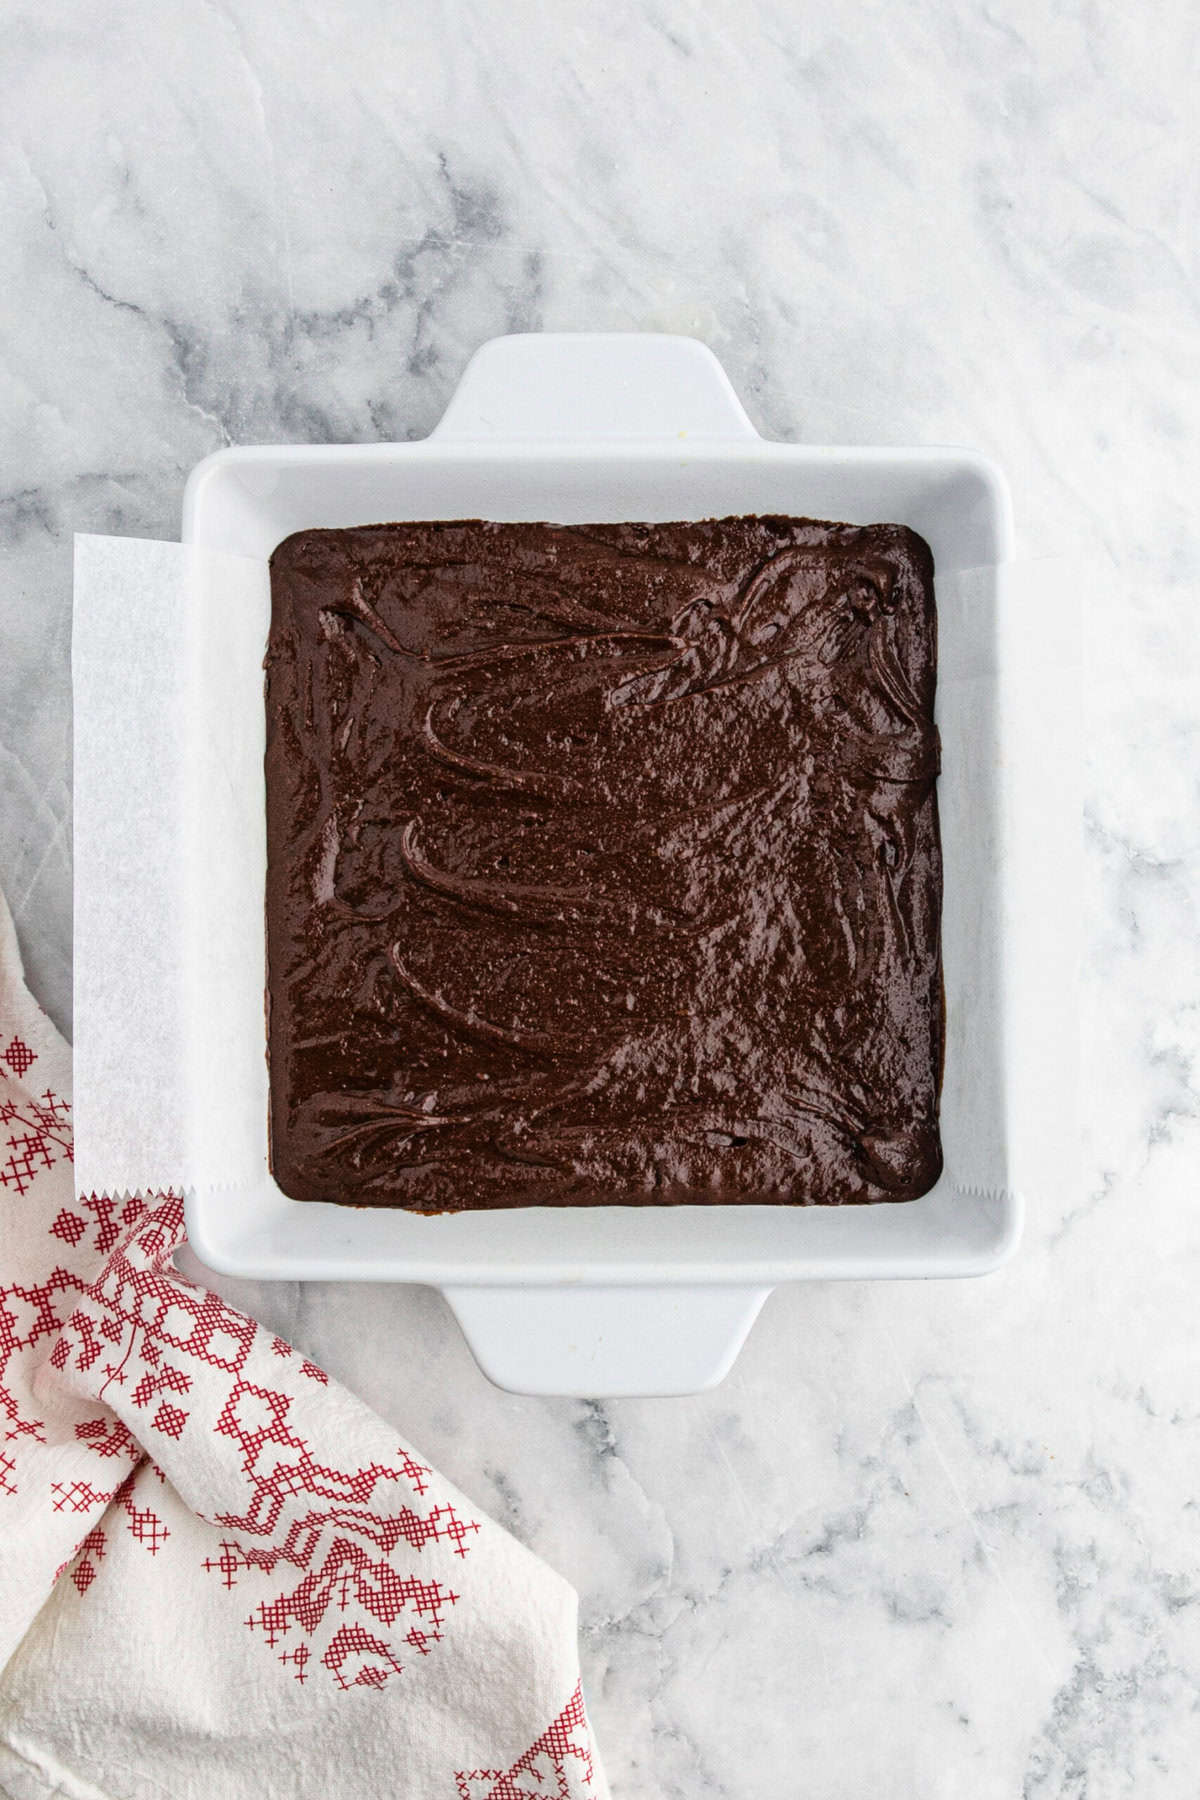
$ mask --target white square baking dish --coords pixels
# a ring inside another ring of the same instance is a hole
[[[1004,1078],[1004,860],[994,852],[1004,819],[1003,709],[985,701],[942,718],[943,765],[955,767],[958,803],[942,787],[947,1045],[943,1122],[947,1170],[933,1193],[914,1203],[838,1208],[755,1206],[533,1209],[436,1216],[291,1202],[272,1182],[267,1166],[265,1042],[254,1047],[249,1080],[262,1080],[262,1167],[250,1189],[200,1185],[187,1198],[188,1229],[195,1252],[214,1269],[255,1278],[391,1280],[429,1284],[444,1291],[483,1369],[496,1383],[520,1392],[615,1395],[692,1392],[721,1379],[771,1287],[795,1279],[969,1276],[995,1269],[1017,1245],[1021,1206],[1007,1179],[1008,1104]],[[477,351],[438,429],[423,442],[349,447],[260,447],[223,450],[199,465],[186,485],[183,539],[207,549],[263,559],[293,530],[411,519],[478,517],[569,522],[697,519],[721,514],[777,512],[858,523],[903,522],[929,540],[940,580],[974,570],[969,635],[1002,661],[1003,634],[993,632],[994,568],[1012,556],[1010,502],[1001,472],[975,452],[944,449],[819,448],[763,441],[750,425],[719,363],[699,341],[669,336],[579,334],[498,338]],[[942,668],[961,666],[976,652],[953,641],[967,613],[940,610]],[[263,934],[261,903],[222,922],[230,932]],[[970,908],[955,906],[959,870],[973,869]],[[990,886],[976,875],[988,855],[998,871]]]

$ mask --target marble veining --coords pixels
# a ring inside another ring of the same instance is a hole
[[[1191,1800],[1200,1661],[1200,1417],[1195,1324],[1200,1026],[1194,950],[1200,919],[1200,666],[1194,615],[1200,548],[1195,499],[1200,414],[1194,8],[953,4],[790,7],[777,0],[602,4],[256,6],[245,0],[7,7],[0,83],[2,382],[0,417],[0,866],[37,992],[69,1022],[69,602],[73,530],[176,536],[185,472],[222,442],[368,440],[425,434],[478,341],[511,329],[671,329],[709,340],[765,433],[819,442],[974,443],[1009,470],[1023,555],[1102,551],[1114,580],[1087,595],[1083,1149],[1048,1141],[1023,1253],[1001,1274],[975,1284],[809,1286],[774,1296],[724,1386],[688,1401],[579,1404],[511,1398],[487,1387],[437,1297],[423,1290],[223,1286],[365,1395],[450,1476],[579,1585],[590,1705],[618,1796],[817,1793],[829,1800]]]

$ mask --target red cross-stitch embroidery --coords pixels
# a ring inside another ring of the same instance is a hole
[[[447,1503],[423,1513],[388,1494],[401,1482],[418,1498],[426,1492],[428,1470],[400,1451],[396,1465],[373,1463],[348,1471],[318,1462],[287,1420],[293,1404],[288,1395],[244,1380],[235,1382],[215,1429],[237,1442],[248,1483],[249,1504],[244,1514],[220,1514],[218,1522],[259,1542],[223,1541],[221,1559],[204,1566],[219,1569],[225,1586],[231,1588],[242,1570],[270,1573],[281,1562],[305,1572],[297,1586],[257,1605],[246,1622],[273,1647],[295,1627],[312,1636],[331,1608],[340,1613],[352,1609],[391,1629],[403,1612],[409,1615],[403,1642],[422,1656],[440,1639],[445,1610],[459,1599],[439,1582],[399,1573],[387,1559],[403,1541],[418,1551],[431,1541],[450,1540],[457,1555],[464,1555],[479,1522],[461,1519]],[[330,1662],[331,1645],[321,1660],[342,1687],[380,1684],[401,1669],[387,1643],[365,1627],[373,1659],[347,1677],[342,1656]],[[363,1644],[341,1637],[346,1655]],[[295,1499],[318,1501],[295,1514]]]
[[[13,1388],[4,1382],[9,1363],[18,1352],[30,1349],[42,1339],[60,1331],[63,1321],[59,1296],[70,1294],[72,1305],[76,1294],[83,1290],[84,1282],[64,1268],[56,1267],[43,1283],[33,1286],[12,1285],[0,1289],[0,1413],[7,1419],[6,1439],[24,1435],[44,1443],[44,1425],[41,1419],[24,1414]]]
[[[84,1595],[97,1574],[96,1564],[105,1557],[106,1543],[103,1529],[98,1526],[86,1534],[81,1543],[71,1578],[79,1593]]]
[[[0,1078],[0,1202],[35,1230],[45,1258],[23,1285],[0,1286],[0,1497],[30,1485],[23,1447],[9,1455],[8,1440],[51,1436],[40,1420],[27,1417],[33,1362],[57,1370],[69,1405],[52,1433],[55,1459],[31,1488],[46,1516],[59,1514],[50,1562],[77,1543],[60,1571],[88,1607],[117,1574],[107,1553],[125,1530],[173,1590],[196,1563],[238,1595],[228,1615],[279,1663],[279,1680],[306,1684],[310,1670],[337,1692],[380,1691],[437,1650],[465,1603],[451,1585],[482,1527],[439,1494],[430,1471],[386,1438],[341,1459],[323,1455],[328,1378],[320,1367],[177,1273],[169,1260],[183,1237],[182,1202],[174,1195],[127,1199],[71,1194],[64,1166],[72,1157],[69,1105],[48,1088],[38,1100]],[[510,1769],[476,1770],[458,1778],[460,1795],[473,1800],[584,1800],[592,1791],[593,1762],[580,1694]],[[144,1460],[146,1443],[168,1459],[181,1435],[213,1486],[211,1522],[224,1529],[218,1550],[207,1556],[188,1532],[169,1530],[163,1471]],[[1,1055],[21,1081],[38,1059],[23,1039],[13,1036]],[[78,1401],[89,1396],[111,1402],[96,1417],[80,1419]]]
[[[3,1054],[5,1061],[19,1079],[23,1078],[36,1059],[36,1054],[18,1036],[14,1036]]]
[[[215,1515],[229,1534],[202,1566],[230,1589],[241,1579],[263,1580],[284,1565],[294,1571],[290,1585],[255,1603],[246,1624],[276,1650],[298,1679],[305,1679],[309,1657],[298,1658],[294,1635],[329,1640],[311,1648],[338,1687],[379,1686],[401,1671],[400,1648],[424,1657],[441,1639],[446,1613],[460,1598],[441,1581],[419,1577],[389,1560],[403,1545],[414,1551],[442,1542],[463,1558],[481,1527],[446,1502],[422,1509],[430,1472],[399,1448],[392,1459],[344,1469],[319,1460],[292,1423],[293,1397],[242,1374],[256,1342],[258,1326],[165,1266],[182,1233],[182,1205],[173,1195],[116,1222],[109,1204],[91,1196],[81,1203],[95,1216],[109,1255],[101,1273],[81,1295],[50,1355],[54,1366],[88,1375],[122,1407],[133,1407],[167,1438],[179,1438],[216,1373],[233,1377],[211,1428],[234,1446],[245,1484],[242,1507]],[[122,1494],[134,1535],[154,1553],[170,1534],[152,1510],[133,1507],[128,1490]],[[271,1352],[297,1373],[324,1385],[325,1372],[275,1337]],[[124,1447],[93,1420],[81,1436],[103,1456]],[[398,1646],[380,1633],[400,1631]]]
[[[346,1690],[355,1686],[383,1688],[390,1674],[401,1674],[402,1668],[391,1656],[388,1645],[357,1624],[338,1629],[321,1660],[324,1666],[332,1672],[340,1688]]]
[[[122,1421],[103,1417],[75,1424],[75,1437],[104,1458],[122,1454],[128,1455],[135,1463],[141,1456],[140,1446]]]
[[[189,1414],[169,1403],[163,1403],[158,1409],[152,1421],[154,1427],[173,1439],[179,1439]]]
[[[220,1547],[221,1555],[217,1560],[207,1559],[200,1565],[207,1571],[218,1570],[222,1576],[222,1584],[227,1590],[235,1587],[238,1573],[254,1569],[257,1565],[248,1557],[243,1555],[236,1542],[222,1540]]]
[[[257,1330],[255,1323],[230,1309],[214,1294],[192,1287],[176,1274],[168,1275],[152,1265],[160,1258],[164,1261],[181,1235],[181,1203],[173,1197],[140,1220],[130,1244],[116,1243],[97,1281],[87,1291],[88,1300],[102,1304],[109,1316],[102,1329],[107,1337],[109,1319],[134,1329],[128,1356],[136,1346],[145,1361],[157,1362],[163,1344],[211,1366],[235,1374],[244,1364]],[[67,1356],[74,1352],[76,1369],[90,1369],[102,1352],[99,1337],[89,1313],[81,1307],[67,1320]],[[114,1222],[101,1210],[102,1230]],[[114,1364],[109,1379],[117,1380],[119,1365]]]
[[[118,1202],[107,1196],[92,1193],[82,1197],[80,1202],[85,1209],[93,1214],[96,1222],[94,1248],[100,1255],[107,1255],[116,1243],[123,1229],[145,1214],[148,1204],[137,1196]]]
[[[278,1660],[282,1665],[295,1664],[295,1679],[302,1684],[306,1681],[305,1666],[310,1659],[311,1653],[308,1646],[302,1643],[293,1650],[282,1652]]]
[[[137,1506],[133,1496],[135,1470],[129,1473],[117,1488],[99,1492],[80,1480],[69,1484],[52,1483],[54,1510],[85,1511],[112,1503],[128,1514],[128,1529],[133,1539],[155,1555],[171,1533],[151,1508]],[[105,1554],[106,1542],[103,1528],[97,1524],[84,1536],[76,1553],[71,1573],[72,1580],[80,1595],[84,1595],[97,1575],[96,1564]],[[60,1566],[54,1580],[68,1567],[69,1563]]]
[[[235,1382],[215,1429],[237,1441],[251,1492],[251,1503],[244,1515],[223,1515],[220,1522],[258,1536],[271,1537],[288,1500],[299,1494],[329,1501],[328,1508],[311,1511],[302,1522],[292,1521],[286,1545],[273,1552],[295,1562],[308,1562],[300,1546],[324,1525],[351,1529],[388,1553],[403,1539],[418,1550],[430,1541],[450,1537],[459,1555],[465,1555],[468,1535],[479,1530],[477,1522],[460,1520],[451,1505],[438,1506],[424,1516],[407,1505],[392,1513],[370,1510],[370,1502],[383,1495],[388,1484],[406,1482],[418,1496],[425,1494],[429,1470],[398,1450],[398,1466],[375,1463],[347,1471],[318,1462],[286,1421],[293,1401],[285,1394],[244,1381]]]
[[[87,1481],[77,1480],[70,1483],[52,1483],[50,1491],[55,1497],[52,1502],[53,1510],[57,1512],[65,1510],[76,1512],[85,1512],[101,1504],[105,1505],[115,1497],[119,1490],[113,1489],[102,1491],[96,1490]]]
[[[85,1220],[76,1213],[64,1207],[59,1212],[49,1228],[50,1234],[73,1247],[77,1246],[87,1229]]]
[[[19,1360],[28,1368],[44,1339],[53,1338],[86,1282],[57,1261],[44,1281],[15,1282],[0,1287],[0,1443],[22,1438],[37,1443],[45,1442],[44,1421],[29,1408],[29,1375],[18,1375]],[[69,1104],[49,1088],[37,1099],[5,1084],[2,1091],[18,1097],[0,1099],[0,1192],[21,1199],[44,1173],[73,1156]],[[3,1059],[22,1076],[37,1058],[22,1039],[14,1036]],[[17,1492],[15,1459],[6,1455],[0,1491]]]
[[[139,1408],[147,1407],[155,1396],[166,1393],[187,1394],[193,1385],[191,1376],[169,1364],[161,1364],[144,1373],[132,1393],[132,1404]],[[188,1414],[173,1406],[171,1411],[178,1412],[181,1422]],[[145,1358],[157,1365],[159,1358]],[[172,1435],[179,1435],[177,1430]]]
[[[458,1596],[435,1581],[425,1582],[411,1575],[400,1576],[387,1560],[373,1560],[361,1545],[336,1537],[320,1567],[310,1572],[293,1591],[259,1605],[246,1621],[252,1630],[261,1630],[272,1647],[295,1625],[310,1636],[318,1629],[330,1605],[343,1612],[352,1608],[365,1612],[379,1623],[391,1628],[401,1613],[409,1609],[428,1626],[410,1625],[404,1641],[421,1655],[428,1654],[431,1642],[440,1641],[445,1608],[457,1602]]]
[[[457,1772],[458,1800],[581,1800],[593,1786],[594,1754],[580,1683],[566,1706],[538,1740],[507,1772],[484,1769]]]
[[[24,1194],[38,1166],[53,1167],[54,1159],[44,1136],[37,1132],[24,1135],[15,1135],[8,1138],[8,1146],[10,1153],[7,1163],[0,1170],[0,1182],[15,1187],[18,1194]]]
[[[25,1129],[11,1132],[5,1139],[8,1157],[0,1166],[0,1184],[21,1196],[27,1192],[36,1174],[42,1170],[52,1168],[63,1158],[73,1160],[73,1148],[69,1124],[69,1105],[51,1091],[47,1090],[40,1101],[29,1100],[18,1105],[14,1100],[0,1102],[0,1126],[19,1126]]]
[[[141,1508],[134,1505],[131,1491],[124,1494],[123,1503],[130,1519],[129,1529],[135,1540],[146,1547],[152,1555],[156,1555],[159,1549],[171,1534],[160,1518],[149,1508]]]

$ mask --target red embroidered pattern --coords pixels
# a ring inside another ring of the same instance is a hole
[[[67,1321],[64,1335],[51,1354],[51,1365],[63,1369],[74,1351],[76,1369],[89,1371],[101,1358],[99,1398],[111,1384],[121,1388],[132,1382],[132,1405],[150,1411],[148,1426],[173,1439],[180,1438],[190,1412],[177,1402],[192,1389],[192,1375],[162,1357],[164,1346],[231,1373],[242,1367],[258,1328],[212,1295],[146,1264],[149,1258],[168,1255],[181,1234],[181,1205],[171,1198],[151,1214],[144,1199],[127,1200],[119,1207],[105,1196],[89,1195],[81,1203],[97,1218],[96,1250],[111,1253],[104,1270]],[[106,1310],[98,1325],[86,1302],[102,1304]],[[119,1245],[121,1231],[135,1226],[130,1243]],[[106,1346],[126,1345],[121,1356],[105,1355]]]
[[[67,1484],[55,1482],[51,1484],[50,1492],[57,1497],[52,1502],[54,1511],[70,1510],[76,1512],[85,1512],[99,1504],[107,1505],[118,1493],[119,1489],[97,1491],[87,1481],[78,1480]]]
[[[151,1556],[156,1555],[161,1546],[171,1535],[168,1529],[151,1508],[136,1506],[133,1499],[131,1478],[129,1486],[122,1496],[122,1503],[129,1516],[129,1529],[134,1539],[148,1549]]]
[[[0,1285],[0,1443],[20,1439],[37,1444],[45,1442],[44,1421],[29,1409],[29,1367],[33,1359],[26,1355],[61,1330],[64,1316],[85,1288],[85,1279],[56,1262],[44,1280]],[[37,1100],[10,1088],[19,1097],[0,1099],[0,1191],[21,1200],[44,1172],[73,1161],[69,1103],[47,1088]],[[75,1249],[86,1230],[86,1221],[64,1206],[46,1230],[69,1249]],[[21,1078],[38,1058],[23,1039],[14,1036],[2,1060]],[[17,1458],[0,1451],[0,1496],[18,1493]],[[27,1363],[23,1382],[17,1372],[18,1357]]]
[[[5,1382],[9,1362],[19,1352],[28,1350],[41,1340],[59,1331],[63,1323],[57,1297],[69,1293],[73,1305],[75,1295],[84,1290],[84,1282],[64,1268],[56,1266],[43,1283],[33,1286],[14,1285],[0,1289],[0,1412],[7,1421],[6,1440],[25,1434],[38,1442],[45,1442],[44,1421],[23,1413],[15,1393]]]
[[[72,1247],[76,1247],[86,1231],[86,1221],[77,1214],[64,1207],[60,1211],[49,1228],[50,1234],[55,1236]]]
[[[60,1496],[52,1502],[55,1510],[85,1511],[96,1505],[114,1504],[128,1514],[128,1529],[133,1539],[154,1555],[171,1534],[151,1508],[137,1506],[133,1493],[137,1471],[133,1469],[116,1489],[99,1493],[86,1483],[52,1484],[52,1491]],[[84,1536],[76,1554],[71,1571],[72,1580],[81,1596],[90,1587],[97,1573],[96,1564],[105,1554],[106,1540],[102,1526],[96,1526]],[[63,1572],[61,1566],[54,1577]]]
[[[169,1259],[183,1236],[182,1202],[174,1195],[115,1200],[97,1193],[67,1198],[60,1175],[25,1198],[46,1173],[71,1160],[69,1107],[49,1089],[36,1101],[1,1082],[0,1159],[0,1200],[22,1202],[15,1215],[40,1234],[47,1256],[23,1284],[0,1287],[0,1497],[30,1485],[47,1515],[60,1514],[54,1558],[78,1544],[59,1569],[81,1598],[114,1582],[119,1570],[102,1568],[122,1527],[155,1564],[200,1560],[189,1533],[172,1534],[156,1498],[165,1475],[143,1450],[156,1431],[161,1455],[183,1436],[202,1458],[223,1458],[222,1483],[237,1499],[215,1522],[226,1533],[200,1566],[227,1590],[242,1587],[234,1614],[301,1686],[314,1674],[339,1692],[384,1690],[417,1658],[433,1654],[460,1599],[447,1580],[448,1555],[465,1559],[482,1527],[436,1493],[431,1472],[402,1448],[372,1445],[372,1460],[346,1466],[320,1458],[322,1399],[325,1371],[175,1272]],[[589,1800],[595,1768],[579,1689],[562,1712],[512,1768],[470,1770],[456,1777],[460,1800]],[[46,1442],[43,1421],[28,1416],[32,1365],[48,1362],[75,1396],[110,1397],[121,1418],[107,1408],[69,1425],[83,1459],[60,1461],[34,1482],[38,1462],[4,1446]],[[37,1058],[23,1040],[14,1036],[0,1055],[22,1080]],[[434,1546],[434,1568],[417,1572],[416,1558]]]
[[[178,1408],[169,1403],[165,1403],[158,1408],[152,1421],[154,1427],[171,1438],[178,1439],[186,1422],[188,1415]]]
[[[463,1558],[481,1527],[446,1502],[423,1510],[415,1504],[427,1491],[430,1471],[399,1449],[393,1459],[345,1469],[318,1460],[291,1422],[294,1397],[244,1374],[259,1327],[164,1265],[182,1235],[182,1204],[168,1195],[149,1211],[141,1201],[116,1222],[109,1204],[91,1195],[81,1205],[94,1214],[105,1237],[115,1228],[106,1264],[95,1282],[82,1293],[51,1354],[51,1364],[99,1379],[98,1395],[123,1391],[122,1408],[134,1408],[167,1440],[193,1428],[199,1395],[210,1393],[214,1371],[233,1377],[213,1422],[212,1402],[203,1409],[211,1430],[232,1442],[245,1480],[243,1509],[216,1516],[229,1534],[202,1566],[230,1589],[241,1579],[262,1580],[284,1566],[294,1572],[288,1585],[255,1604],[246,1622],[302,1682],[311,1656],[300,1657],[293,1637],[332,1633],[317,1657],[338,1688],[380,1687],[402,1670],[401,1652],[429,1655],[458,1596],[443,1583],[394,1566],[389,1558],[403,1545],[416,1552],[442,1542]],[[92,1420],[76,1433],[102,1456],[140,1449],[131,1431]],[[153,1513],[131,1513],[135,1535],[155,1553],[169,1533]],[[271,1352],[300,1375],[324,1385],[326,1373],[273,1337]],[[399,1631],[398,1644],[380,1633]]]
[[[222,1584],[227,1590],[232,1589],[236,1582],[236,1577],[239,1572],[252,1570],[256,1566],[249,1557],[244,1556],[236,1542],[222,1540],[220,1547],[221,1555],[217,1560],[207,1559],[201,1565],[205,1571],[219,1571],[222,1576]]]
[[[94,1248],[100,1255],[107,1255],[117,1241],[123,1228],[131,1224],[147,1212],[147,1202],[139,1197],[131,1197],[120,1203],[108,1197],[92,1193],[79,1199],[82,1206],[93,1214],[97,1222]]]
[[[36,1054],[18,1036],[14,1036],[3,1054],[5,1061],[19,1079],[23,1078],[36,1059]]]
[[[302,1685],[307,1678],[304,1672],[305,1666],[310,1659],[311,1653],[307,1645],[301,1643],[293,1651],[281,1653],[279,1660],[281,1664],[285,1665],[291,1664],[295,1665],[295,1679]]]
[[[418,1551],[430,1542],[449,1539],[461,1557],[479,1523],[460,1519],[452,1505],[437,1506],[425,1515],[404,1504],[396,1511],[382,1511],[390,1485],[404,1481],[419,1495],[425,1493],[429,1471],[399,1450],[397,1466],[374,1463],[348,1471],[318,1462],[288,1423],[292,1399],[270,1388],[236,1381],[215,1428],[237,1442],[250,1488],[250,1505],[243,1515],[220,1514],[219,1523],[252,1537],[274,1539],[267,1545],[244,1545],[237,1539],[223,1541],[219,1568],[225,1587],[232,1587],[240,1570],[272,1571],[281,1562],[307,1572],[296,1587],[258,1605],[245,1622],[273,1647],[295,1626],[311,1637],[331,1609],[354,1609],[391,1629],[404,1610],[414,1614],[403,1641],[422,1656],[440,1639],[445,1610],[459,1598],[440,1583],[398,1573],[386,1559],[402,1540]],[[379,1686],[402,1669],[385,1642],[365,1628],[367,1636],[351,1640],[339,1629],[321,1661],[341,1686]],[[286,1506],[299,1495],[323,1502],[293,1517],[280,1541],[277,1530]],[[369,1637],[373,1659],[346,1678],[343,1655],[334,1656],[334,1646],[363,1654]]]
[[[114,1419],[96,1418],[75,1425],[75,1437],[102,1457],[108,1457],[125,1454],[134,1462],[139,1460],[142,1453],[139,1445],[122,1421]]]
[[[246,1621],[251,1630],[261,1629],[271,1648],[295,1625],[312,1636],[331,1605],[342,1611],[357,1607],[390,1628],[407,1606],[427,1622],[427,1630],[412,1624],[405,1634],[405,1642],[422,1655],[428,1654],[431,1642],[440,1641],[444,1608],[457,1602],[459,1596],[435,1581],[424,1582],[411,1575],[402,1576],[384,1559],[373,1560],[361,1545],[336,1537],[319,1568],[310,1572],[293,1591],[259,1605]],[[263,1567],[251,1551],[246,1553],[248,1562]]]
[[[214,1429],[236,1440],[253,1496],[245,1516],[222,1515],[221,1522],[259,1536],[272,1534],[288,1499],[298,1494],[312,1495],[334,1503],[326,1510],[309,1514],[304,1522],[305,1531],[329,1525],[355,1530],[389,1553],[402,1538],[419,1551],[428,1541],[450,1536],[459,1555],[464,1555],[467,1535],[480,1529],[477,1523],[460,1521],[451,1506],[438,1507],[424,1517],[407,1507],[387,1516],[367,1509],[383,1483],[405,1482],[423,1496],[430,1471],[398,1449],[399,1466],[374,1463],[347,1472],[315,1461],[306,1443],[286,1422],[293,1403],[287,1395],[240,1380],[234,1384]],[[292,1560],[293,1541],[297,1528],[293,1526],[282,1554]]]
[[[25,1129],[7,1136],[8,1159],[0,1164],[0,1184],[15,1191],[18,1197],[26,1192],[37,1172],[54,1167],[62,1159],[73,1160],[73,1152],[69,1121],[70,1106],[51,1090],[46,1090],[41,1099],[19,1106],[13,1101],[0,1102],[0,1126],[21,1126]],[[30,1063],[34,1060],[32,1053],[28,1053]]]
[[[353,1625],[338,1629],[321,1661],[332,1673],[343,1691],[355,1686],[382,1688],[390,1675],[402,1673],[401,1667],[392,1657],[386,1642],[373,1636],[361,1626]],[[366,1658],[378,1658],[383,1660],[370,1662]]]
[[[6,1440],[22,1434],[44,1442],[43,1421],[23,1414],[15,1394],[5,1380],[9,1363],[16,1353],[32,1348],[40,1339],[62,1328],[56,1297],[70,1290],[81,1291],[85,1284],[64,1268],[55,1267],[43,1284],[24,1286],[17,1284],[0,1288],[0,1411],[7,1421]],[[0,1127],[21,1126],[22,1130],[10,1132],[3,1141],[9,1155],[0,1166],[0,1184],[20,1197],[26,1193],[37,1173],[73,1156],[68,1103],[47,1088],[39,1101],[0,1101]],[[36,1054],[16,1035],[4,1053],[4,1061],[22,1078],[36,1059]],[[16,1492],[14,1483],[6,1491]]]
[[[193,1385],[191,1376],[169,1364],[163,1364],[143,1374],[132,1395],[132,1405],[141,1408],[149,1406],[156,1397],[166,1393],[187,1394]],[[189,1415],[187,1411],[167,1399],[157,1406],[151,1422],[154,1427],[175,1439],[179,1438]],[[159,1362],[157,1357],[148,1360]]]
[[[457,1772],[458,1800],[583,1800],[586,1790],[593,1786],[594,1754],[580,1682],[566,1706],[532,1747],[509,1770],[481,1769]]]
[[[95,1578],[97,1571],[96,1564],[103,1559],[106,1549],[105,1535],[101,1527],[96,1527],[83,1538],[71,1575],[72,1580],[80,1595],[84,1594]]]

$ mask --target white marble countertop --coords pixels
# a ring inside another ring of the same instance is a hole
[[[480,1377],[439,1298],[421,1289],[227,1288],[365,1395],[454,1479],[579,1586],[589,1700],[617,1796],[816,1794],[824,1800],[1096,1800],[1194,1796],[1200,1661],[1200,1356],[1197,1351],[1200,800],[1198,159],[1192,107],[1200,52],[1192,8],[952,4],[794,7],[768,0],[406,5],[83,0],[8,10],[1,86],[0,863],[36,989],[61,1023],[69,1012],[69,610],[72,531],[176,536],[186,471],[220,443],[418,437],[433,425],[474,345],[510,329],[671,329],[710,341],[765,433],[819,442],[966,443],[991,452],[1010,472],[1023,555],[1104,548],[1119,569],[1118,596],[1087,602],[1087,932],[1084,953],[1084,1151],[1049,1172],[1016,1262],[978,1284],[812,1285],[775,1294],[723,1387],[683,1402],[543,1402],[500,1395]]]

